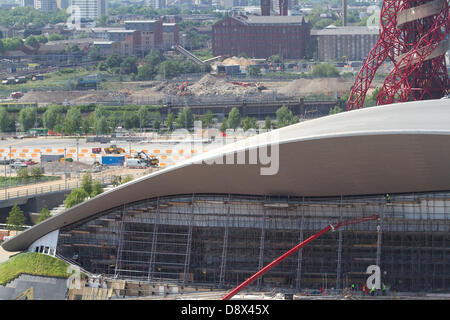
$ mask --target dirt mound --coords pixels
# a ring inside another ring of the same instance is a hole
[[[240,96],[244,94],[259,94],[258,88],[250,86],[246,87],[229,82],[221,78],[218,78],[209,74],[206,75],[194,84],[188,87],[187,88],[187,95],[202,96],[230,95],[236,96]]]
[[[354,82],[340,78],[320,78],[316,79],[301,79],[295,80],[291,82],[287,85],[283,87],[278,89],[278,94],[288,96],[305,96],[317,94],[322,94],[330,96],[339,96],[348,93],[352,86]]]

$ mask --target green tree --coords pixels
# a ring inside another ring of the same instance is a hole
[[[45,206],[41,209],[39,219],[38,218],[38,223],[39,223],[51,217],[51,215],[49,209]]]
[[[253,128],[256,129],[258,128],[257,124],[257,120],[256,118],[246,117],[242,122],[242,126],[244,131],[246,131]]]
[[[157,119],[155,120],[154,120],[153,124],[153,128],[157,131],[159,131],[161,126],[161,121]]]
[[[22,168],[17,171],[17,178],[22,181],[24,181],[28,179],[29,178],[28,169],[26,168]]]
[[[6,107],[2,107],[1,109],[0,107],[0,130],[1,132],[5,132],[9,131],[10,125],[10,117],[9,115]]]
[[[33,35],[31,35],[26,38],[24,44],[33,47],[38,47],[36,46],[40,43],[39,42],[35,36]]]
[[[35,166],[31,168],[31,170],[30,174],[33,178],[38,179],[42,177],[43,176],[43,172],[42,168]]]
[[[37,112],[36,108],[32,107],[28,107],[23,109],[19,112],[19,121],[21,128],[21,130],[25,132],[34,127],[36,119]]]
[[[339,76],[339,72],[335,66],[331,64],[327,63],[323,63],[321,64],[315,65],[312,70],[312,75],[315,77],[337,77]]]
[[[66,197],[65,202],[65,208],[70,208],[82,202],[87,198],[88,198],[89,194],[86,193],[86,191],[80,188],[79,188],[72,190],[72,192]]]
[[[219,131],[220,130],[221,132],[225,132],[229,127],[228,126],[228,121],[226,117],[223,118]]]
[[[139,118],[136,112],[126,111],[124,111],[123,116],[123,118],[124,128],[128,130],[139,127]]]
[[[193,121],[194,121],[192,113],[189,107],[184,107],[183,109],[179,111],[177,119],[176,118],[177,127],[189,129],[193,127]]]
[[[293,124],[297,122],[298,122],[298,120],[286,106],[283,106],[277,110],[276,115],[276,124],[277,128],[279,128]]]
[[[90,172],[88,172],[83,175],[81,185],[81,189],[83,190],[89,195],[92,193],[93,189],[93,180],[92,176]]]
[[[154,70],[156,69],[151,66],[152,65],[146,64],[145,65],[139,68],[138,67],[138,71],[137,76],[138,80],[153,80],[157,72]]]
[[[213,123],[214,119],[214,116],[211,110],[208,110],[200,119],[202,123],[202,127],[205,128],[210,128]]]
[[[81,113],[80,108],[75,106],[71,106],[67,112],[63,123],[63,130],[65,134],[73,134],[80,129],[81,125]]]
[[[91,197],[94,197],[104,192],[103,186],[101,182],[96,180],[96,181],[93,182],[92,185]]]
[[[261,69],[257,66],[251,65],[253,66],[249,66],[248,71],[249,76],[256,77],[261,76]]]
[[[175,116],[173,112],[172,114],[171,110],[168,114],[167,118],[166,119],[166,126],[170,132],[171,131],[173,130],[173,125],[175,121]]]
[[[120,67],[121,64],[123,60],[120,56],[121,55],[116,54],[112,54],[108,56],[106,60],[106,63],[109,69],[110,68]]]
[[[241,116],[238,108],[237,107],[233,107],[228,116],[228,121],[227,121],[229,129],[230,128],[235,129],[240,125],[241,121]]]
[[[148,111],[146,106],[141,106],[138,111],[139,122],[139,126],[142,131],[142,128],[146,126],[148,121],[149,115]]]
[[[331,108],[329,112],[330,115],[337,114],[337,113],[341,113],[342,111],[342,109],[338,106],[334,106],[336,107]]]
[[[125,74],[136,73],[138,72],[137,65],[137,58],[133,56],[129,56],[131,57],[127,57],[121,62],[120,67],[120,73]]]
[[[11,230],[20,231],[22,226],[25,225],[26,221],[26,217],[24,216],[23,212],[18,205],[14,205],[9,213],[9,215],[6,220],[6,226],[7,230]]]
[[[107,134],[109,130],[108,129],[108,124],[107,117],[104,115],[98,116],[100,117],[95,118],[94,126],[96,135],[103,134]]]
[[[50,130],[54,130],[58,120],[58,116],[61,112],[61,107],[56,105],[50,105],[44,113],[42,119],[43,117],[43,124],[46,129]]]
[[[265,124],[263,128],[263,129],[270,130],[272,127],[272,121],[270,117],[268,115],[265,119]]]

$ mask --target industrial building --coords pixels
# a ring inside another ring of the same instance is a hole
[[[237,285],[268,263],[327,225],[344,220],[378,215],[380,219],[345,227],[325,234],[285,260],[253,284],[254,289],[286,288],[299,291],[308,288],[342,289],[353,284],[361,286],[366,282],[368,265],[378,265],[382,272],[382,280],[391,290],[417,292],[448,292],[450,288],[450,133],[448,122],[450,115],[450,99],[441,99],[361,109],[307,121],[248,138],[202,154],[115,188],[65,211],[25,231],[4,243],[3,248],[8,251],[35,251],[65,257],[90,272],[118,278],[154,282],[166,281],[181,284],[205,285],[228,288]],[[263,161],[262,149],[269,144],[270,151],[270,161]]]
[[[240,15],[225,18],[215,23],[212,27],[212,50],[214,56],[236,56],[243,54],[253,58],[267,58],[273,55],[278,54],[284,58],[293,59],[298,59],[305,58],[306,54],[306,48],[310,40],[310,24],[302,16],[244,16]]]
[[[362,27],[358,26],[338,27],[332,25],[320,30],[315,30],[311,31],[311,36],[313,41],[317,41],[317,52],[319,61],[333,61],[345,59],[353,61],[362,61],[367,57],[370,51],[377,42],[379,37],[379,29],[374,27]]]

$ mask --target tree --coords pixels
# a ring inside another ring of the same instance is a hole
[[[94,126],[96,135],[101,134],[107,134],[109,130],[108,126],[108,122],[106,116],[102,115],[97,118],[95,118]]]
[[[273,63],[282,63],[282,60],[280,55],[278,54],[274,55],[273,55],[269,57],[269,60]]]
[[[65,208],[70,208],[84,201],[84,200],[90,195],[86,193],[86,191],[80,188],[79,188],[72,190],[72,192],[66,197],[65,204]]]
[[[139,126],[142,131],[142,128],[146,126],[148,121],[148,117],[149,117],[148,111],[146,106],[141,106],[138,111],[139,122]]]
[[[126,58],[121,62],[120,67],[120,72],[123,74],[127,74],[134,73],[134,74],[138,72],[137,65],[137,58],[133,56],[131,56]]]
[[[238,108],[237,107],[233,107],[228,116],[228,127],[234,129],[238,127],[240,125],[241,121],[241,116]]]
[[[102,183],[99,181],[94,181],[92,184],[91,198],[92,197],[94,197],[100,194],[104,191]]]
[[[335,107],[330,109],[329,114],[331,115],[336,114],[342,112],[342,110],[339,106],[335,106]]]
[[[277,128],[279,128],[290,125],[297,122],[299,120],[294,117],[292,113],[286,106],[283,106],[277,110],[276,115],[276,122]]]
[[[73,134],[80,129],[81,125],[81,112],[79,108],[75,106],[71,106],[67,112],[63,123],[63,130],[65,134]]]
[[[108,68],[120,67],[121,64],[123,60],[118,54],[112,54],[108,56],[106,60],[106,65],[107,63]]]
[[[339,76],[339,72],[335,66],[331,64],[327,63],[324,63],[313,66],[312,75],[315,77],[337,77]]]
[[[154,120],[153,124],[153,128],[157,131],[161,130],[160,129],[161,123],[161,121],[157,119],[155,120]]]
[[[261,69],[257,66],[251,65],[253,66],[249,66],[248,71],[249,76],[256,77],[261,76]]]
[[[189,107],[184,107],[183,109],[179,111],[177,119],[176,118],[177,127],[189,129],[193,127],[193,116],[191,111]]]
[[[242,122],[243,130],[246,131],[252,128],[256,129],[258,128],[257,123],[257,119],[255,118],[246,117]]]
[[[39,167],[35,166],[31,168],[31,173],[30,173],[32,177],[35,177],[33,178],[38,179],[42,177],[43,175],[43,170]]]
[[[263,128],[263,129],[270,130],[272,127],[272,121],[270,117],[268,115],[265,119],[265,124]]]
[[[36,108],[32,107],[28,107],[23,109],[19,112],[19,121],[21,128],[21,130],[25,132],[34,127],[34,126],[36,119],[37,112]]]
[[[205,128],[210,128],[213,123],[214,119],[214,116],[211,110],[208,110],[200,119],[202,123],[202,127]]]
[[[0,108],[0,130],[1,132],[5,132],[9,131],[10,125],[10,121],[11,121],[6,107],[2,108]]]
[[[171,131],[173,130],[173,124],[175,121],[175,116],[173,112],[172,114],[171,110],[168,114],[168,115],[166,119],[166,126],[170,132]]]
[[[23,212],[18,205],[14,205],[9,213],[9,215],[6,220],[6,226],[7,230],[11,230],[20,231],[22,226],[26,223],[26,218],[23,213]]]
[[[226,117],[223,118],[219,131],[220,130],[221,132],[225,132],[229,127],[228,126],[228,121]]]
[[[156,74],[157,73],[153,67],[148,64],[145,64],[145,65],[139,68],[138,71],[137,76],[138,80],[153,80]]]
[[[17,171],[17,178],[22,181],[24,181],[28,179],[29,177],[27,168],[22,168]]]
[[[25,45],[31,46],[32,47],[36,47],[39,43],[39,42],[35,36],[33,35],[28,36],[25,40]]]
[[[123,116],[123,121],[125,129],[127,129],[127,130],[139,127],[139,118],[136,112],[124,111]]]
[[[61,108],[60,107],[56,105],[51,105],[53,106],[48,107],[44,114],[43,115],[43,124],[46,129],[51,130],[53,131],[57,123],[58,117],[58,116],[61,112]]]
[[[81,189],[84,190],[89,196],[92,192],[93,190],[93,181],[92,176],[90,172],[88,172],[82,176]]]
[[[51,217],[51,214],[49,210],[45,205],[41,210],[40,213],[39,220],[38,218],[38,223],[39,223]]]

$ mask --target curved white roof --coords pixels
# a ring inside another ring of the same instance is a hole
[[[283,195],[298,196],[326,196],[421,192],[450,190],[450,99],[404,103],[346,112],[300,123],[246,139],[197,156],[115,188],[46,220],[4,243],[4,249],[10,251],[24,250],[35,240],[52,231],[103,211],[128,203],[155,197],[197,193],[210,194]],[[250,164],[251,150],[256,150],[267,143],[272,144],[270,162]],[[245,164],[228,164],[231,158],[236,163],[242,156],[246,157]],[[224,164],[210,164],[213,160],[224,159]]]

